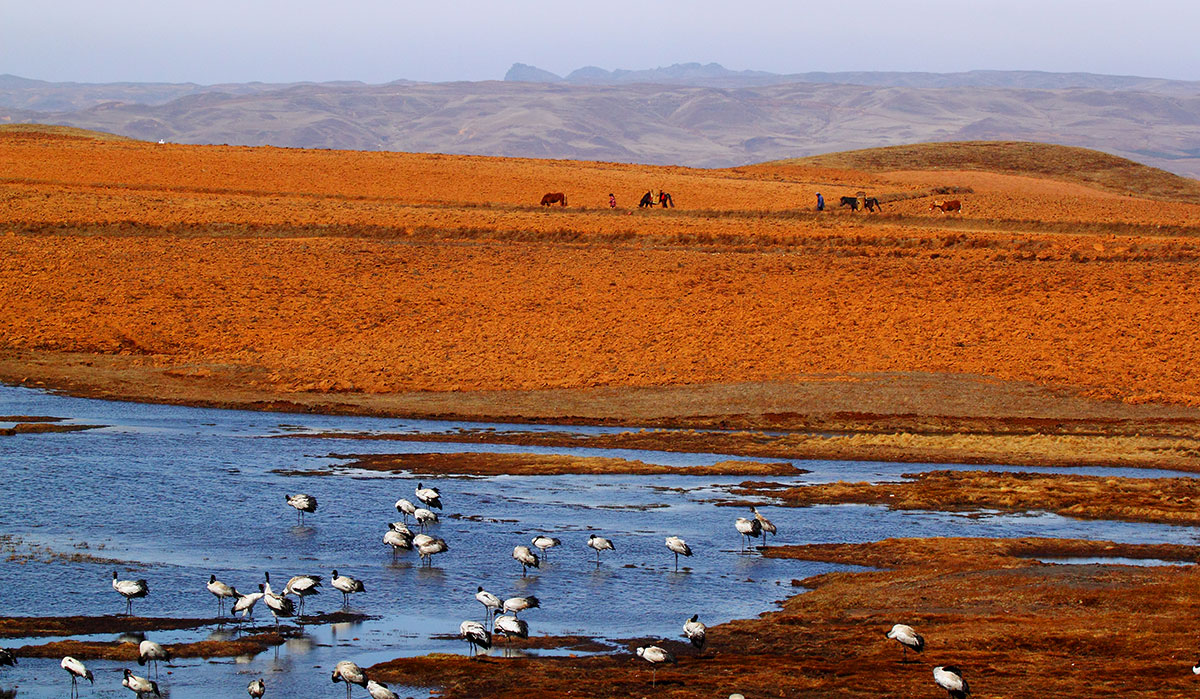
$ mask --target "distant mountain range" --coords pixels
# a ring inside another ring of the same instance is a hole
[[[180,142],[450,153],[614,161],[718,167],[852,149],[929,141],[970,140],[1031,140],[1094,148],[1193,177],[1200,177],[1200,83],[1096,74],[987,71],[960,73],[809,73],[788,75],[728,70],[718,65],[684,64],[651,70],[629,71],[582,68],[564,76],[516,63],[502,81],[440,83],[394,82],[376,86],[353,82],[269,84],[53,83],[0,75],[0,123],[35,122],[101,130],[141,139]]]

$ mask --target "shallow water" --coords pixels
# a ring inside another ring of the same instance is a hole
[[[308,627],[308,637],[244,660],[180,660],[159,676],[164,693],[175,697],[242,696],[250,679],[265,676],[269,696],[343,696],[345,689],[328,681],[333,664],[346,658],[365,666],[402,655],[467,651],[464,643],[434,637],[456,633],[461,620],[483,616],[473,596],[478,584],[502,596],[537,595],[543,607],[523,614],[534,634],[576,634],[607,639],[680,637],[682,621],[696,612],[707,625],[766,612],[792,591],[789,581],[847,567],[760,557],[742,552],[731,522],[743,512],[713,505],[744,477],[628,476],[556,476],[422,479],[440,487],[446,507],[434,529],[452,548],[423,570],[412,552],[395,559],[381,540],[398,497],[412,498],[417,478],[348,469],[333,476],[320,475],[338,454],[450,451],[527,452],[614,456],[670,465],[702,465],[737,457],[709,454],[271,437],[308,431],[425,431],[487,428],[528,430],[532,427],[213,410],[74,399],[16,387],[0,387],[0,415],[50,415],[107,428],[82,432],[20,435],[0,438],[0,533],[19,537],[18,554],[40,546],[131,562],[117,567],[123,578],[146,578],[151,595],[133,604],[136,615],[204,617],[215,613],[215,600],[204,588],[210,573],[244,591],[253,591],[268,570],[279,588],[292,574],[311,573],[326,577],[323,593],[308,600],[307,613],[340,609],[342,596],[327,584],[331,569],[363,580],[368,591],[351,598],[350,609],[377,617],[361,624]],[[1017,515],[898,512],[870,506],[768,507],[763,510],[781,530],[771,543],[860,542],[895,536],[1056,536],[1110,539],[1135,543],[1195,543],[1191,528],[1116,522],[1082,522],[1048,514]],[[110,587],[112,564],[22,560],[20,556],[1,561],[0,615],[97,615],[123,612],[124,602]],[[17,697],[61,696],[70,683],[55,661],[26,658],[15,668],[0,668],[0,690],[17,689]],[[778,481],[885,480],[945,465],[804,461],[796,464],[814,472]],[[542,531],[563,539],[543,569],[524,578],[510,551]],[[90,661],[98,682],[84,696],[123,696],[119,662]],[[312,493],[321,505],[300,527],[283,494]],[[697,552],[677,572],[662,539],[682,535]],[[606,552],[598,568],[585,542],[592,531],[615,540],[617,552]],[[201,640],[215,630],[147,633],[161,643]],[[1185,474],[1097,468],[1069,471],[1141,476]],[[51,640],[3,639],[6,648]],[[587,433],[614,429],[547,427],[554,430]],[[426,696],[427,689],[396,688],[401,695]],[[271,618],[259,604],[259,623]]]

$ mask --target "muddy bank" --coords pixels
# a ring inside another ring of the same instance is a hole
[[[232,617],[210,618],[162,618],[111,615],[105,616],[33,617],[0,617],[0,637],[70,636],[189,629],[221,625],[236,625],[244,627],[255,622],[235,621]],[[364,621],[372,617],[360,614],[339,611],[331,613],[307,616],[293,622],[305,625],[327,624]],[[289,626],[281,626],[281,631],[296,628]]]
[[[726,696],[737,691],[749,696],[939,696],[930,672],[933,665],[954,664],[963,669],[975,695],[993,697],[1124,695],[1139,697],[1180,696],[1194,691],[1195,627],[1185,621],[1200,612],[1200,602],[1192,592],[1200,579],[1194,567],[1142,567],[1107,565],[1049,565],[1030,560],[1029,556],[1110,556],[1196,560],[1200,548],[1183,546],[1130,546],[1111,543],[1032,538],[1008,540],[962,539],[907,539],[855,545],[772,547],[767,555],[878,566],[880,571],[827,574],[803,581],[809,591],[785,601],[783,610],[710,628],[705,652],[699,655],[679,639],[644,639],[674,651],[679,663],[659,668],[653,690],[649,666],[631,653],[581,658],[493,658],[473,661],[461,656],[434,656],[394,660],[369,669],[380,680],[442,689],[448,697],[559,697]],[[884,634],[895,622],[912,624],[926,639],[925,653],[902,665],[900,648]],[[692,610],[681,610],[681,623]]]
[[[1154,468],[1200,472],[1200,436],[1197,423],[1184,419],[1123,421],[1014,419],[996,420],[937,418],[917,416],[845,415],[820,419],[792,416],[789,425],[805,424],[804,432],[767,433],[762,431],[645,429],[615,434],[582,435],[565,432],[465,430],[434,434],[398,433],[322,433],[316,437],[413,442],[448,442],[553,447],[648,450],[693,453],[721,453],[763,458],[798,460],[859,460],[910,463],[950,463],[1072,467],[1095,466]],[[313,435],[287,435],[283,438]]]
[[[450,453],[427,453],[422,454],[366,455],[333,455],[339,458],[353,459],[340,467],[381,471],[406,472],[422,475],[552,475],[575,474],[600,475],[625,474],[662,474],[708,476],[731,475],[764,475],[783,476],[798,475],[808,472],[786,463],[769,463],[734,461],[725,461],[709,466],[676,467],[615,458],[528,454]]]
[[[564,636],[544,635],[531,636],[525,639],[511,638],[493,634],[493,644],[495,649],[531,650],[535,649],[544,650],[554,650],[561,649],[586,653],[608,652],[613,650],[613,645],[590,637],[571,635]],[[462,640],[459,635],[433,635],[432,638],[442,640]]]
[[[0,428],[0,436],[11,436],[19,434],[58,433],[64,433],[82,431],[101,428],[103,425],[72,425],[50,424],[42,422],[21,422],[9,427]],[[6,421],[0,418],[0,422]]]
[[[19,657],[60,658],[67,655],[83,660],[102,659],[136,662],[139,656],[138,644],[130,642],[90,642],[67,640],[38,645],[28,645],[15,649]],[[220,641],[210,640],[191,643],[169,644],[164,646],[173,658],[203,658],[252,656],[285,642],[285,635],[271,632],[254,634],[231,640]]]
[[[1046,511],[1077,519],[1114,520],[1200,526],[1200,480],[1192,478],[1133,479],[1095,476],[971,471],[936,471],[917,474],[903,474],[909,481],[894,483],[853,483],[841,482],[782,488],[770,483],[747,483],[732,492],[738,495],[775,498],[781,505],[802,506],[821,504],[864,504],[883,505],[900,510],[954,511],[998,510],[1004,512]]]

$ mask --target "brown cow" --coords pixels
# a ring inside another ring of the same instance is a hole
[[[931,213],[935,209],[940,209],[943,213],[954,212],[961,212],[961,202],[958,200],[951,200],[947,201],[934,201],[930,206]]]
[[[548,206],[555,203],[560,203],[563,207],[567,206],[567,200],[565,194],[560,192],[555,192],[551,193],[547,193],[541,198],[541,206]]]

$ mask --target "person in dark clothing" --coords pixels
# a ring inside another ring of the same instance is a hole
[[[665,209],[669,206],[673,208],[674,207],[673,200],[670,194],[664,191],[660,191],[659,200],[660,206]]]
[[[825,207],[825,202],[822,195],[818,192],[816,195],[817,199],[817,211],[823,211]]]
[[[648,207],[653,207],[654,205],[652,194],[650,191],[647,191],[641,199],[639,203],[639,208]]]
[[[609,204],[610,208],[616,208],[616,201],[614,193],[610,193],[609,198]]]

